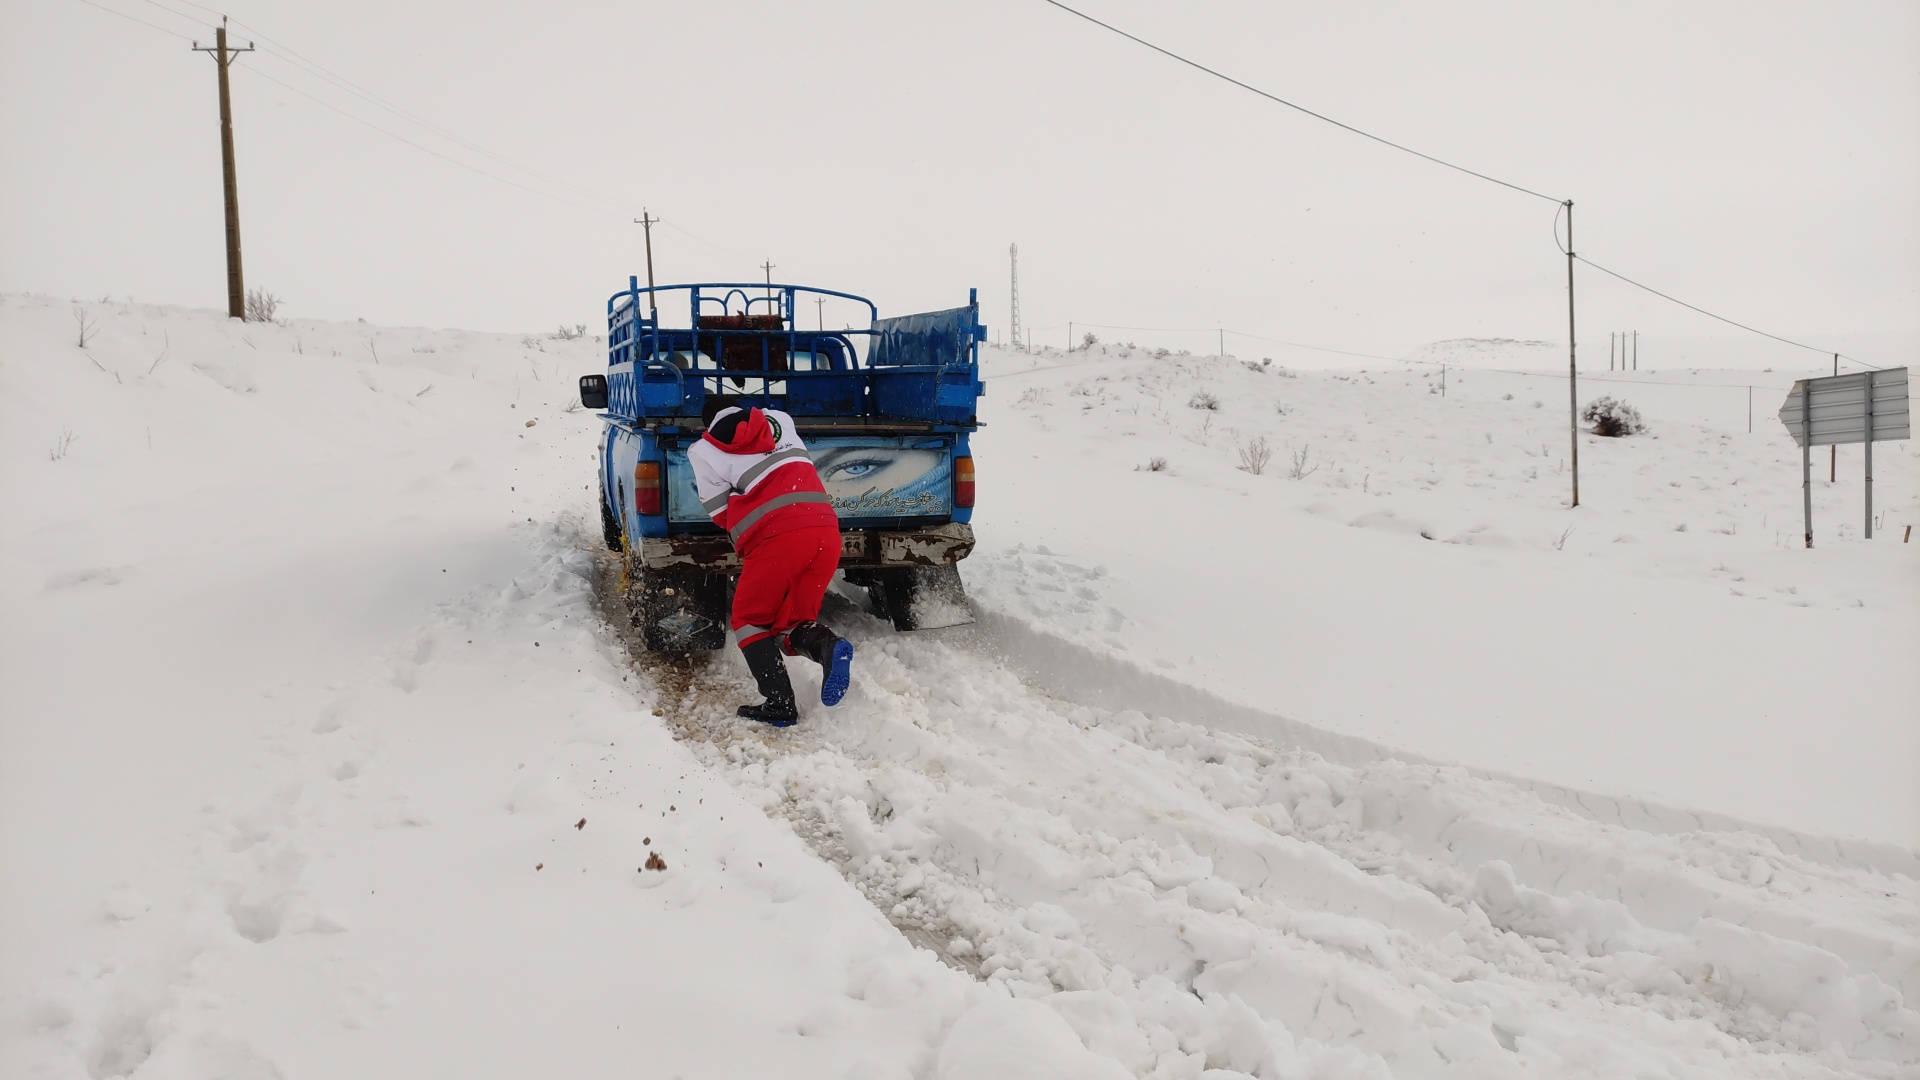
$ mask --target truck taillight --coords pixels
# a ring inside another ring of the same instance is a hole
[[[972,508],[975,502],[975,476],[973,460],[970,455],[954,458],[955,491],[953,497],[957,508]]]
[[[635,466],[633,491],[636,512],[643,515],[658,515],[662,513],[662,482],[663,466],[659,461],[640,461]]]

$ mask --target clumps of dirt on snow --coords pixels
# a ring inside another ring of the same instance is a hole
[[[658,653],[647,651],[634,625],[623,591],[623,566],[619,557],[609,554],[599,558],[594,585],[595,607],[626,649],[633,671],[653,686],[657,714],[678,741],[690,747],[704,763],[719,770],[764,779],[769,764],[777,759],[819,751],[820,737],[804,728],[775,729],[743,721],[734,712],[735,706],[756,696],[753,685],[720,659],[725,653]],[[980,958],[957,926],[940,911],[913,902],[915,883],[881,871],[846,843],[846,823],[828,814],[802,790],[792,789],[762,806],[769,816],[783,816],[814,852],[837,869],[914,945],[928,949],[949,966],[980,978]]]

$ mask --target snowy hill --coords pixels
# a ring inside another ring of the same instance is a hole
[[[1920,465],[1909,442],[1876,452],[1880,534],[1859,540],[1858,456],[1815,493],[1819,548],[1798,550],[1798,455],[1770,417],[1791,374],[1667,376],[1607,387],[1649,417],[1648,436],[1582,442],[1582,508],[1564,508],[1565,383],[1524,375],[1408,370],[1330,373],[1128,351],[990,355],[979,456],[981,550],[962,568],[982,615],[974,628],[898,636],[841,596],[829,612],[861,649],[848,706],[784,733],[742,729],[729,715],[750,684],[736,654],[689,665],[636,656],[609,621],[590,498],[597,421],[572,405],[574,377],[601,365],[597,342],[348,324],[237,325],[208,312],[0,297],[0,599],[0,926],[0,1075],[63,1077],[463,1076],[1200,1077],[1903,1076],[1920,1064],[1920,794],[1912,779],[1920,579],[1899,526],[1920,521]],[[1515,345],[1471,348],[1487,367],[1521,368]],[[1746,434],[1744,383],[1766,384]],[[77,305],[99,328],[78,348]]]

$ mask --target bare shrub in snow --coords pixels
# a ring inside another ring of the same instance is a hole
[[[89,339],[97,333],[98,324],[85,309],[77,307],[73,309],[73,316],[78,328],[78,345],[83,349],[87,347]]]
[[[1211,392],[1206,390],[1199,390],[1189,399],[1188,406],[1191,408],[1209,411],[1217,411],[1221,404],[1219,398]]]
[[[1157,456],[1150,459],[1148,463],[1142,466],[1136,466],[1135,471],[1160,472],[1166,471],[1168,463],[1166,458]]]
[[[56,445],[49,450],[49,459],[55,461],[60,460],[67,456],[73,443],[77,439],[77,435],[70,429],[63,427]]]
[[[1574,530],[1573,527],[1569,527],[1562,532],[1559,537],[1552,541],[1553,546],[1556,551],[1563,550],[1566,543],[1571,534]]]
[[[1080,344],[1081,350],[1089,350],[1095,345],[1099,343],[1099,340],[1095,334],[1090,331],[1084,334]]]
[[[1239,450],[1242,467],[1247,471],[1255,475],[1261,475],[1271,459],[1272,448],[1267,439],[1263,436],[1242,445]]]
[[[1045,405],[1050,402],[1045,388],[1031,387],[1022,392],[1018,404]]]
[[[586,333],[586,324],[576,324],[571,327],[564,325],[558,327],[555,336],[562,340],[575,340],[584,337]]]
[[[1590,402],[1583,410],[1581,416],[1583,420],[1592,424],[1592,433],[1607,437],[1620,437],[1644,431],[1645,424],[1637,410],[1627,403],[1607,395]]]
[[[1300,480],[1318,470],[1319,464],[1309,464],[1310,452],[1311,448],[1309,444],[1290,452],[1290,467],[1288,475],[1290,479]]]
[[[263,289],[255,288],[246,293],[243,309],[245,322],[274,322],[281,299],[275,295]]]

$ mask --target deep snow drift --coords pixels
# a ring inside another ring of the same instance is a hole
[[[67,302],[0,297],[0,601],[1,1074],[62,1077],[737,1075],[855,1077],[1903,1076],[1920,1066],[1920,942],[1912,657],[1920,587],[1897,526],[1919,518],[1911,443],[1876,454],[1883,536],[1857,540],[1858,480],[1818,491],[1822,547],[1798,551],[1797,455],[1762,407],[1754,436],[1684,407],[1692,388],[1630,388],[1653,433],[1583,449],[1583,508],[1561,507],[1564,384],[1521,377],[1433,372],[1286,373],[1229,359],[1091,353],[991,356],[980,455],[982,550],[963,569],[982,611],[976,627],[898,636],[839,596],[831,613],[861,648],[849,704],[785,734],[742,728],[727,715],[749,683],[735,654],[690,663],[632,657],[609,612],[589,499],[596,421],[570,405],[574,377],[601,364],[596,342],[333,324],[236,325],[207,312],[90,304],[102,334],[79,350]],[[1275,451],[1260,475],[1241,469],[1241,449],[1263,435]],[[1849,671],[1807,690],[1799,674]]]

